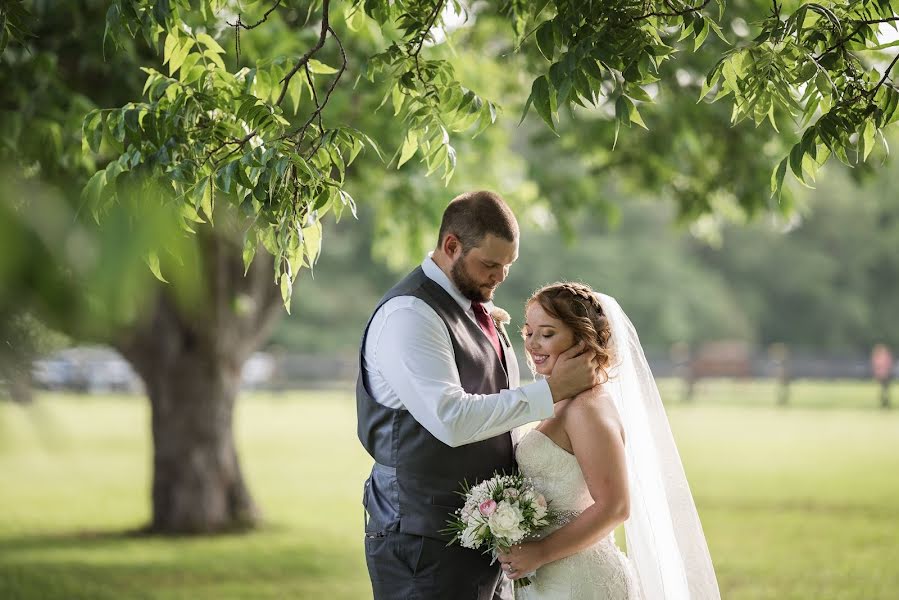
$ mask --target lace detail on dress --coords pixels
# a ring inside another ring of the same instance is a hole
[[[630,562],[617,546],[613,533],[590,548],[539,568],[531,585],[515,590],[516,600],[641,600],[638,588]],[[541,532],[541,538],[571,522],[593,503],[576,458],[538,430],[532,430],[522,438],[516,449],[516,457],[521,473],[532,480],[536,489],[545,495],[552,509],[563,516],[557,523]]]

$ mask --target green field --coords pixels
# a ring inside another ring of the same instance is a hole
[[[299,598],[356,599],[370,597],[361,546],[361,485],[370,463],[355,439],[354,405],[346,392],[307,392],[278,395],[249,395],[239,403],[236,429],[245,473],[266,517],[266,527],[252,534],[196,539],[139,538],[123,534],[148,520],[151,453],[146,401],[117,397],[43,396],[30,408],[0,403],[0,598],[38,600],[162,598],[200,600]],[[724,599],[883,599],[899,597],[899,410],[877,411],[874,386],[853,384],[796,384],[794,407],[775,409],[773,387],[765,384],[703,384],[693,406],[669,405],[669,413],[709,541]],[[664,382],[662,388],[673,393],[677,382]]]

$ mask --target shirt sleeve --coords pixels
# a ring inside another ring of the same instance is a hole
[[[493,437],[523,424],[551,417],[553,413],[553,401],[547,381],[543,380],[513,389],[503,390],[495,394],[468,394],[462,387],[448,330],[440,317],[422,301],[395,310],[386,316],[376,343],[376,365],[386,382],[412,416],[433,435],[445,444],[454,447]]]

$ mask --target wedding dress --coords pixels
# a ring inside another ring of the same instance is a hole
[[[616,544],[614,532],[590,548],[541,567],[530,585],[515,590],[515,600],[637,600],[641,598],[632,565]],[[536,489],[543,493],[553,510],[559,512],[563,518],[542,533],[545,535],[567,524],[593,503],[578,462],[575,456],[557,445],[542,432],[532,429],[520,441],[516,450],[516,458],[521,474],[532,479]]]

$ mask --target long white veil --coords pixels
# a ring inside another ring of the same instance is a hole
[[[626,452],[630,491],[630,516],[625,525],[627,553],[634,566],[645,600],[719,600],[720,593],[704,534],[654,378],[647,362],[635,328],[615,299],[603,294],[597,294],[604,313],[610,321],[613,345],[617,357],[608,382],[604,386],[613,396],[615,405],[621,416],[626,438]]]

